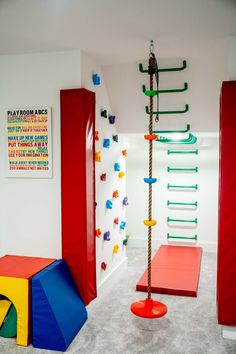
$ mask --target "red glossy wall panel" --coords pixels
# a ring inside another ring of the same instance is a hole
[[[60,99],[61,97],[61,184],[62,206],[62,255],[69,267],[76,284],[85,304],[87,304],[96,297],[96,268],[95,245],[95,177],[94,154],[94,136],[95,114],[95,93],[84,89],[70,89],[66,90],[61,90]]]
[[[219,197],[219,216],[218,239],[218,259],[217,282],[217,293],[218,321],[220,324],[232,326],[236,326],[236,166],[235,162],[236,152],[236,141],[235,137],[236,131],[236,81],[223,82],[221,93],[220,110],[220,166]]]

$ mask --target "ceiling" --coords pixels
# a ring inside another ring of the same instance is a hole
[[[236,34],[236,0],[230,0],[86,0],[0,0],[0,54],[14,54],[82,49],[92,55],[102,64],[111,64],[135,61],[145,57],[150,38],[155,41],[155,49],[160,57],[171,57],[178,55],[178,50],[184,56],[184,49],[190,46],[194,47],[199,40],[213,40],[217,38],[225,38]]]

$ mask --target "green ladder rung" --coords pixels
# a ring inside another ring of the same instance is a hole
[[[168,189],[172,188],[175,189],[193,189],[197,190],[198,188],[198,184],[192,185],[172,185],[168,183],[167,186]]]
[[[193,219],[176,219],[168,217],[167,218],[167,222],[184,222],[191,223],[195,223],[199,222],[197,220],[197,218]]]
[[[156,114],[180,114],[185,113],[189,111],[189,105],[187,104],[185,104],[185,108],[183,110],[167,111],[160,111],[158,112],[154,111],[151,113]],[[147,105],[145,108],[145,112],[150,115],[149,107]]]
[[[158,69],[158,72],[167,72],[180,71],[184,70],[187,66],[187,64],[186,60],[183,60],[182,66],[181,67],[169,68],[163,68]],[[143,73],[148,73],[148,69],[144,69],[142,64],[139,64],[139,71]]]
[[[167,206],[172,205],[176,205],[189,206],[193,206],[197,207],[198,206],[198,202],[197,201],[193,202],[172,202],[168,200],[167,202]]]
[[[194,154],[198,155],[198,149],[194,150],[168,150],[167,152],[168,156],[170,154]]]
[[[196,143],[197,141],[197,137],[190,133],[189,134],[188,138],[183,139],[175,140],[169,138],[163,137],[158,135],[156,139],[156,141],[163,143],[170,144],[186,144],[191,145]]]
[[[167,134],[165,133],[185,133],[190,131],[190,124],[187,124],[186,127],[186,129],[182,130],[160,130],[152,131],[153,134],[163,133]]]
[[[167,235],[167,239],[171,239],[169,238],[176,239],[184,239],[193,240],[197,240],[197,235],[193,236],[194,237],[182,236],[178,236],[170,235],[168,232]]]
[[[146,86],[144,85],[142,85],[142,89],[144,94],[147,96],[152,97],[158,94],[163,93],[174,93],[183,92],[187,90],[188,88],[188,83],[185,82],[183,88],[171,89],[152,90],[146,90]]]
[[[184,171],[189,172],[198,172],[198,167],[192,168],[175,168],[167,167],[167,171],[170,172],[186,172]]]

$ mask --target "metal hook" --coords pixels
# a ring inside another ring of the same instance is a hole
[[[154,41],[152,40],[150,40],[150,45],[149,49],[150,55],[154,52]]]

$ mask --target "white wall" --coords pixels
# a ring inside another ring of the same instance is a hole
[[[69,52],[2,56],[0,58],[0,129],[1,133],[0,146],[0,227],[0,253],[49,257],[61,257],[61,216],[60,181],[60,89],[67,88],[80,87],[81,82],[80,71],[80,51]],[[53,177],[49,179],[26,178],[5,178],[4,155],[6,151],[4,141],[5,137],[4,125],[6,118],[6,108],[20,108],[47,105],[52,108],[52,123]]]
[[[161,115],[159,124],[154,124],[154,129],[184,129],[188,122],[191,126],[191,131],[199,138],[196,146],[189,146],[188,149],[197,148],[200,155],[167,155],[167,148],[187,148],[183,146],[156,144],[154,150],[154,161],[153,176],[158,178],[158,182],[153,187],[153,218],[157,219],[157,225],[154,229],[153,238],[165,242],[167,233],[186,236],[198,235],[198,244],[202,244],[211,249],[215,249],[217,240],[218,196],[218,164],[219,98],[221,82],[228,79],[227,70],[228,50],[227,41],[217,41],[213,42],[202,42],[201,46],[190,52],[187,58],[159,59],[159,67],[179,66],[183,59],[187,59],[187,69],[181,72],[160,74],[160,88],[177,88],[182,86],[185,81],[189,83],[189,90],[183,93],[160,95],[160,110],[171,110],[183,108],[186,102],[191,106],[189,112],[181,115]],[[131,236],[130,245],[138,246],[146,243],[147,231],[142,221],[147,218],[147,186],[143,181],[143,177],[147,177],[148,171],[148,154],[147,145],[143,139],[143,133],[147,132],[148,117],[144,112],[144,106],[148,104],[148,100],[141,91],[142,83],[148,84],[148,76],[138,72],[137,62],[129,64],[105,67],[105,76],[111,97],[111,102],[121,115],[121,124],[117,127],[124,135],[129,151],[129,157],[127,161],[127,189],[130,200],[130,207],[127,211],[127,232]],[[167,199],[175,201],[198,201],[198,206],[196,210],[174,209],[167,208]],[[198,184],[199,188],[197,192],[169,192],[166,187],[168,182],[172,184]],[[168,226],[166,221],[167,216],[183,219],[191,219],[198,218],[197,228],[192,224],[172,224]],[[199,167],[199,173],[167,173],[167,166],[174,167]],[[141,134],[131,134],[131,132]]]
[[[126,178],[118,179],[118,172],[114,172],[114,162],[120,163],[121,171],[126,172],[126,158],[122,156],[122,151],[125,147],[123,140],[119,135],[119,143],[113,142],[112,135],[117,134],[116,129],[116,125],[111,125],[107,119],[101,117],[100,113],[102,109],[106,109],[109,114],[116,115],[116,112],[111,109],[107,91],[101,67],[90,57],[85,53],[81,51],[81,60],[82,86],[95,92],[96,94],[96,130],[99,131],[99,140],[96,144],[96,151],[101,151],[102,163],[96,162],[96,199],[97,203],[96,212],[96,228],[100,228],[102,232],[101,238],[96,238],[97,278],[98,287],[123,263],[126,261],[126,247],[122,245],[126,234],[126,230],[119,230],[120,221],[126,221],[126,207],[122,207],[122,201],[126,193]],[[92,82],[92,77],[93,73],[98,73],[101,79],[101,84],[96,86]],[[104,207],[107,199],[113,200],[113,209],[109,210]],[[103,233],[110,230],[111,236],[111,241],[103,241]],[[103,148],[103,142],[104,138],[110,138],[110,148]],[[107,179],[105,183],[100,180],[100,176],[103,172],[107,173]],[[116,200],[111,197],[114,190],[119,190],[119,196]],[[119,244],[119,250],[117,254],[113,254],[113,248],[115,244]],[[101,262],[106,262],[107,266],[106,272],[101,269]],[[113,221],[115,217],[119,217],[119,225],[115,225]],[[119,116],[116,116],[116,123],[119,119]]]
[[[232,36],[231,38],[230,36],[229,43],[229,78],[231,80],[236,80],[236,36]]]

